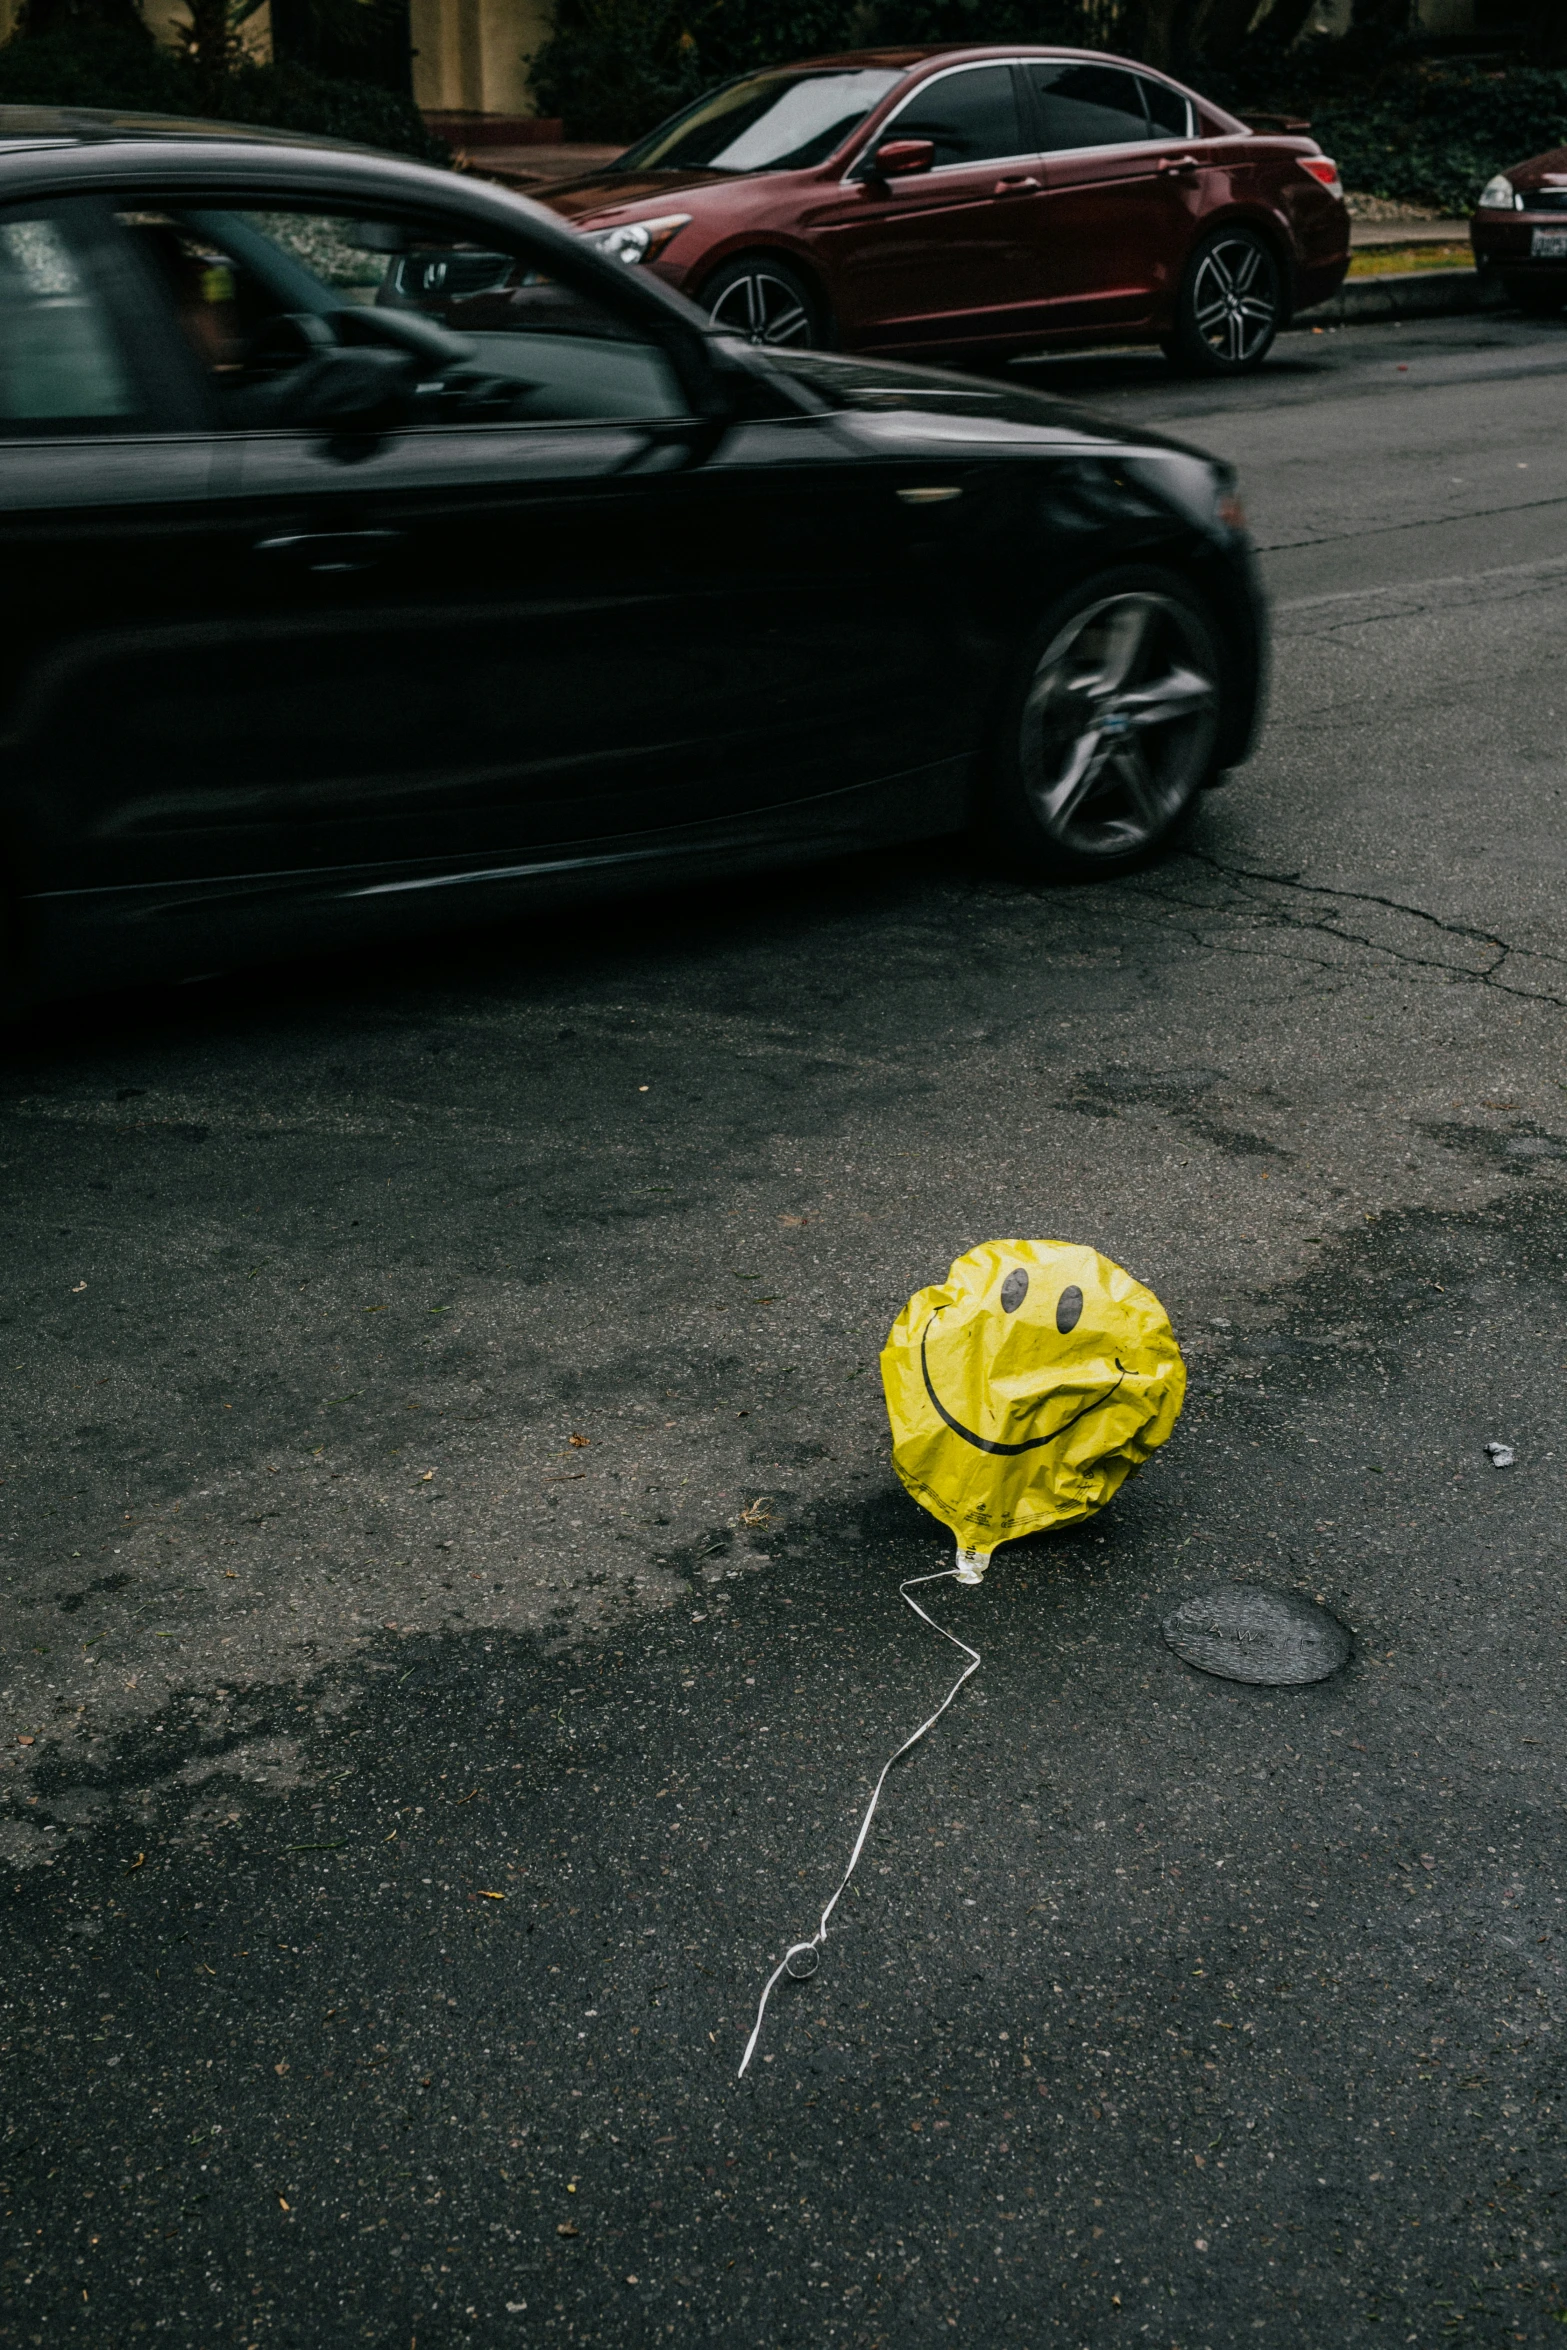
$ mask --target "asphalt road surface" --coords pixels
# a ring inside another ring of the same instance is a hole
[[[4,1217],[4,2276],[3,2344],[735,2345],[1545,2343],[1562,2322],[1563,1613],[1567,671],[1567,328],[1491,319],[1288,337],[1256,384],[1183,388],[1145,355],[1042,364],[1036,379],[1236,456],[1278,604],[1273,713],[1263,748],[1164,867],[1114,886],[1038,891],[944,846],[402,952],[67,1007],[10,1040],[0,1070]],[[987,1236],[1091,1240],[1166,1301],[1194,1375],[1176,1438],[1099,1521],[1003,1552],[982,1590],[935,1587],[984,1669],[897,1772],[815,1981],[779,1988],[752,2073],[735,2081],[760,1982],[830,1893],[881,1760],[948,1687],[954,1655],[900,1605],[896,1582],[951,1555],[890,1474],[875,1355],[904,1297]],[[1242,1689],[1177,1663],[1157,1627],[1180,1598],[1235,1578],[1323,1597],[1357,1635],[1346,1672],[1308,1691]]]

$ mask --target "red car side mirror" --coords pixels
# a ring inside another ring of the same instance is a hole
[[[935,156],[934,142],[928,139],[907,138],[888,141],[877,148],[872,159],[872,168],[876,177],[887,179],[915,175],[931,170]]]

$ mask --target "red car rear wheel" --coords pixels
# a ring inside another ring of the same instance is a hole
[[[1273,342],[1284,315],[1284,291],[1278,263],[1264,236],[1239,224],[1217,230],[1198,245],[1189,260],[1178,299],[1175,333],[1163,346],[1175,363],[1197,373],[1226,376],[1250,373],[1262,364]]]

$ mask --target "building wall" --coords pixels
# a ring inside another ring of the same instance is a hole
[[[537,112],[527,81],[526,55],[540,47],[551,29],[550,0],[410,0],[414,95],[419,106],[432,110],[527,115]]]

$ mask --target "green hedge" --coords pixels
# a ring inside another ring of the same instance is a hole
[[[1342,41],[1315,39],[1287,50],[1254,42],[1227,72],[1192,71],[1197,85],[1244,114],[1249,106],[1297,113],[1311,120],[1313,133],[1339,163],[1346,186],[1388,198],[1433,204],[1450,213],[1466,213],[1487,180],[1505,166],[1567,144],[1567,70],[1516,66],[1488,73],[1468,64],[1431,59],[1409,41],[1352,35]]]
[[[115,30],[86,35],[70,32],[15,36],[0,49],[0,104],[46,104],[210,118],[341,138],[438,164],[450,161],[450,149],[431,136],[412,101],[372,84],[329,77],[299,66],[243,64],[225,78],[216,104],[199,99],[194,67],[181,55],[138,35]]]
[[[1497,76],[1428,71],[1412,73],[1401,87],[1366,98],[1328,97],[1308,106],[1314,134],[1338,162],[1346,186],[1395,199],[1433,204],[1452,214],[1468,213],[1485,182],[1497,171],[1548,150],[1567,146],[1567,72],[1519,69]]]

